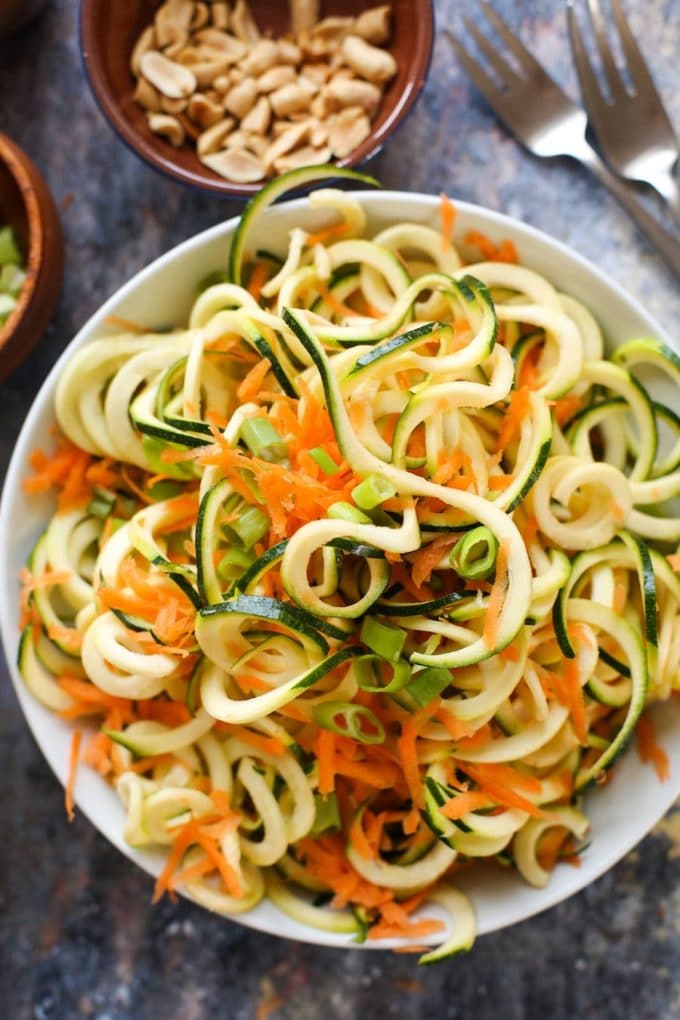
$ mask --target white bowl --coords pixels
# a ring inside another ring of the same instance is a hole
[[[112,314],[152,328],[185,323],[198,282],[215,269],[226,266],[234,219],[187,240],[145,268],[108,300],[77,334],[45,381],[24,424],[9,467],[0,510],[0,628],[17,695],[29,725],[47,761],[61,782],[65,783],[72,727],[41,706],[27,693],[15,665],[19,637],[18,573],[53,507],[49,498],[26,498],[20,481],[28,474],[28,457],[33,448],[50,446],[54,396],[59,375],[76,348],[99,336],[116,331],[106,321]],[[649,831],[680,793],[680,700],[674,698],[654,711],[658,738],[669,755],[672,778],[660,784],[652,767],[641,764],[632,748],[615,767],[613,781],[588,795],[586,809],[592,825],[591,844],[582,856],[580,868],[558,866],[546,890],[529,888],[517,875],[497,869],[471,869],[460,879],[475,904],[480,935],[497,930],[532,916],[580,890],[612,866]],[[671,345],[669,338],[642,307],[586,260],[546,235],[505,216],[465,203],[457,203],[456,235],[475,228],[497,241],[510,237],[516,244],[522,263],[544,274],[553,284],[584,302],[594,313],[611,345],[642,335],[654,335]],[[159,874],[164,857],[159,853],[134,851],[123,840],[124,811],[116,794],[94,771],[80,768],[75,789],[77,806],[113,845],[151,874]],[[399,219],[438,225],[439,201],[436,197],[394,192],[358,193],[369,215],[371,232]],[[310,929],[288,918],[266,901],[237,921],[266,932],[313,943],[337,946],[353,945],[349,936],[338,936]],[[302,198],[268,211],[258,241],[270,249],[285,248],[288,228],[296,224],[316,231],[323,214],[313,212]],[[382,948],[390,943],[370,942],[368,948]]]

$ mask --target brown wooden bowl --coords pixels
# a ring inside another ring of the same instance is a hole
[[[4,379],[27,355],[41,337],[53,314],[61,286],[63,263],[63,242],[58,215],[50,193],[42,176],[25,152],[5,135],[0,132],[0,225],[10,225],[16,230],[25,256],[26,280],[21,290],[16,307],[0,329],[0,379]]]
[[[259,190],[263,182],[247,185],[233,183],[218,176],[200,162],[192,146],[187,143],[178,150],[149,130],[144,112],[133,98],[134,81],[129,64],[134,45],[143,29],[152,22],[161,0],[128,0],[110,3],[99,0],[81,0],[80,17],[81,46],[85,67],[95,96],[103,112],[122,139],[152,166],[179,181],[230,197],[251,195]],[[338,166],[352,167],[375,155],[389,136],[404,120],[423,88],[429,68],[434,37],[434,17],[432,0],[392,0],[392,37],[389,48],[398,63],[398,72],[385,91],[369,137],[347,157],[336,161]],[[276,37],[290,30],[287,0],[249,0],[249,4],[261,30]],[[378,4],[381,0],[323,0],[322,15],[352,15]]]

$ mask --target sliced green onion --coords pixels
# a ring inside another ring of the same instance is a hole
[[[323,728],[337,734],[354,739],[367,744],[376,744],[383,743],[385,738],[385,730],[377,716],[370,710],[360,705],[341,701],[328,701],[315,706],[313,712],[315,722]]]
[[[7,265],[9,264],[20,265],[22,261],[22,256],[20,251],[16,234],[13,228],[8,225],[0,229],[0,265]]]
[[[407,688],[407,693],[422,707],[429,704],[445,690],[452,682],[452,676],[450,670],[436,667],[428,667],[413,676],[411,682]]]
[[[497,540],[488,527],[480,526],[468,532],[462,536],[453,548],[449,556],[449,562],[460,576],[469,579],[482,579],[488,577],[495,568],[499,545]]]
[[[339,467],[326,451],[321,448],[314,448],[308,453],[326,475],[331,476],[337,473]]]
[[[179,495],[184,491],[183,487],[179,482],[168,479],[160,479],[147,489],[149,496],[154,500],[158,502],[173,498]]]
[[[370,654],[361,656],[354,660],[354,674],[360,689],[370,693],[383,693],[390,694],[400,690],[406,686],[411,679],[411,667],[405,660],[389,661],[379,655]]]
[[[93,496],[87,507],[87,512],[93,516],[103,519],[107,518],[111,513],[116,501],[116,495],[100,489],[95,489]]]
[[[194,477],[193,468],[187,463],[166,463],[161,457],[166,450],[179,450],[184,449],[178,445],[144,434],[141,440],[143,452],[152,470],[157,474],[161,474],[182,480],[186,480]]]
[[[397,489],[379,474],[370,474],[352,490],[352,496],[357,506],[364,510],[371,510],[380,505],[386,500],[395,497]]]
[[[338,502],[333,504],[328,508],[327,515],[331,518],[343,520],[351,523],[366,524],[372,524],[371,519],[355,507],[346,502]]]
[[[222,558],[217,568],[217,572],[220,579],[228,583],[238,580],[246,569],[251,566],[255,559],[255,554],[249,551],[235,547],[228,550]]]
[[[245,505],[238,517],[223,526],[225,534],[241,543],[243,549],[250,549],[268,533],[271,524],[269,516],[265,511],[255,506]]]
[[[318,794],[314,796],[315,806],[315,818],[311,829],[307,835],[314,837],[330,831],[339,831],[341,827],[341,821],[336,793],[332,792],[325,796]]]
[[[375,617],[365,616],[360,633],[360,640],[378,655],[390,661],[398,660],[402,652],[407,635],[405,630],[381,623]]]
[[[352,941],[357,944],[363,944],[366,940],[371,927],[375,922],[377,918],[374,912],[370,912],[364,907],[354,905],[352,908],[352,912],[357,922],[358,928],[358,932]]]
[[[12,296],[5,294],[0,294],[0,323],[4,322],[15,308],[17,304],[17,300]]]
[[[240,429],[240,438],[248,447],[254,456],[269,462],[275,462],[285,459],[288,454],[288,449],[282,437],[277,430],[267,418],[259,417],[252,417],[244,420]]]
[[[13,264],[8,264],[3,266],[0,272],[0,292],[14,297],[18,296],[25,281],[27,275],[25,271],[18,266]]]

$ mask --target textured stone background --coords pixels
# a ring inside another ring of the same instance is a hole
[[[46,1020],[202,1020],[206,1018],[297,1020],[395,1017],[428,1020],[545,1020],[667,1020],[680,1015],[680,879],[678,814],[588,890],[542,916],[507,931],[481,939],[469,955],[423,973],[410,956],[317,949],[256,934],[188,904],[150,906],[151,881],[115,851],[80,817],[69,827],[64,816],[62,791],[46,767],[22,720],[3,665],[0,686],[0,802],[4,829],[0,841],[0,1018]],[[182,239],[236,211],[236,205],[185,190],[150,171],[117,140],[95,107],[80,69],[74,0],[55,0],[41,18],[13,40],[0,44],[0,126],[28,150],[43,170],[62,209],[67,259],[62,299],[53,323],[31,361],[0,387],[0,467],[4,470],[16,435],[41,380],[75,330],[109,294],[145,264]],[[605,268],[675,333],[680,316],[680,289],[625,215],[579,168],[564,160],[549,166],[529,157],[504,133],[455,63],[444,36],[438,36],[428,87],[409,122],[370,169],[389,187],[446,193],[502,210],[550,232]],[[677,126],[680,122],[680,3],[676,0],[625,0]],[[561,0],[496,0],[496,4],[560,80],[573,90]],[[436,0],[439,27],[457,25],[462,2]]]

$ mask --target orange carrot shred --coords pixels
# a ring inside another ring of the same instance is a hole
[[[260,300],[262,288],[266,282],[268,274],[268,267],[265,259],[256,260],[252,268],[248,282],[247,290],[256,301]]]
[[[318,761],[319,779],[319,794],[326,795],[334,791],[335,785],[335,736],[330,730],[320,729],[316,742],[315,750]]]
[[[350,230],[350,224],[346,222],[341,222],[312,233],[308,234],[305,242],[308,247],[312,247],[319,243],[324,244],[328,241],[346,235]]]
[[[72,822],[75,816],[74,807],[74,789],[82,739],[82,732],[79,730],[75,730],[72,736],[70,750],[68,776],[65,791],[65,808],[67,816],[69,822]]]
[[[657,743],[653,722],[649,716],[643,715],[638,721],[636,728],[636,737],[638,753],[641,761],[653,764],[660,782],[670,778],[670,764],[668,756],[664,749]]]
[[[456,820],[461,818],[469,812],[481,808],[491,806],[492,802],[484,791],[474,790],[462,793],[452,798],[441,807],[441,812],[448,818],[452,820]]]
[[[496,563],[496,575],[488,601],[483,630],[483,640],[487,648],[492,648],[496,644],[499,621],[509,580],[508,572],[509,542],[506,538],[500,543]]]
[[[440,194],[440,202],[441,246],[444,251],[452,242],[453,234],[456,217],[456,208],[452,201],[443,193]]]
[[[257,398],[265,378],[271,368],[271,363],[267,358],[263,358],[252,367],[237,388],[237,396],[239,400],[245,403]]]

